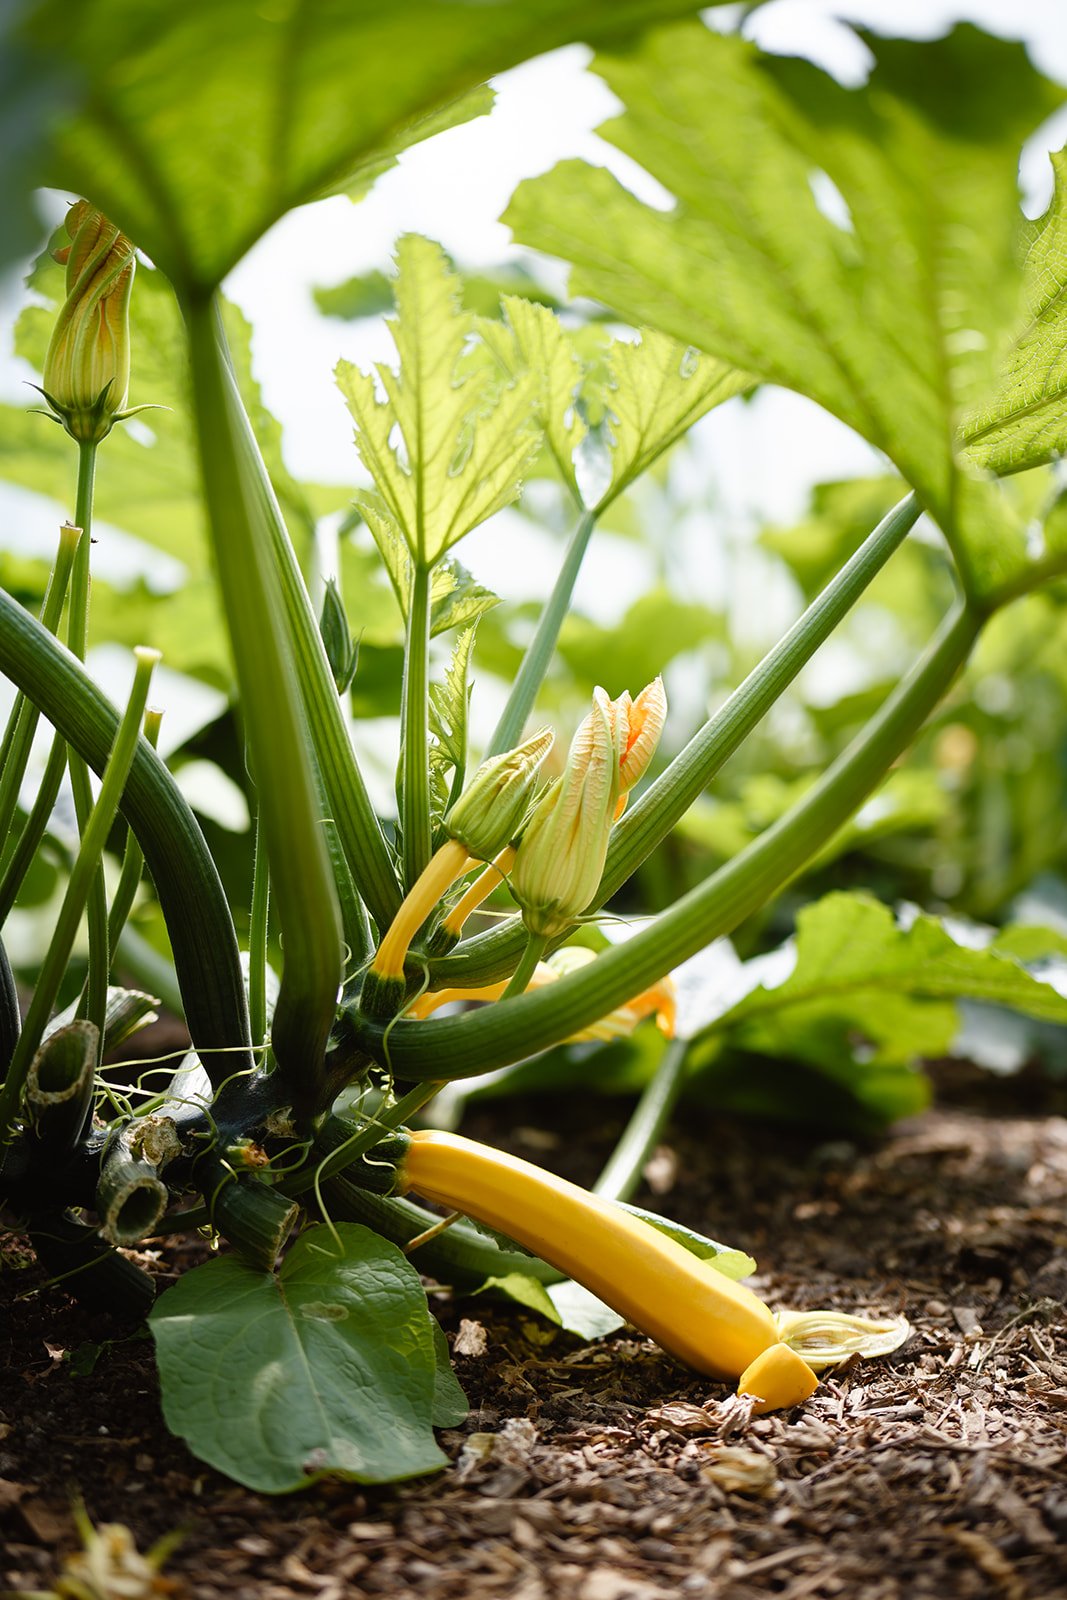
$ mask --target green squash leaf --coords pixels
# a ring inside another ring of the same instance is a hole
[[[6,5],[0,25],[1,103],[0,192],[16,227],[5,231],[6,260],[26,249],[32,225],[24,197],[38,184],[85,195],[124,228],[172,280],[188,288],[213,288],[271,225],[293,207],[328,194],[358,195],[410,145],[487,110],[492,100],[480,84],[528,57],[576,39],[601,40],[693,8],[677,0],[542,0],[474,7],[459,0],[397,0],[390,5],[222,0],[217,4],[176,7],[167,0],[89,0],[73,8],[63,0]]]
[[[202,1459],[250,1488],[269,1493],[289,1492],[328,1474],[364,1482],[390,1482],[439,1469],[446,1462],[431,1433],[434,1414],[456,1416],[458,1399],[441,1389],[433,1326],[416,1270],[394,1246],[359,1224],[338,1223],[341,1254],[330,1229],[308,1228],[285,1257],[277,1275],[259,1272],[229,1254],[192,1269],[159,1299],[149,1319],[157,1350],[166,1423]]]
[[[597,506],[602,513],[699,419],[716,406],[750,388],[754,380],[719,361],[646,327],[637,342],[614,340],[608,350],[611,378],[603,393],[609,417],[611,482]]]
[[[998,473],[1011,473],[1048,461],[1067,447],[1067,154],[1067,149],[1051,156],[1055,173],[1055,189],[1048,211],[1032,227],[1025,263],[1027,317],[1008,358],[997,392],[966,419],[962,429],[966,457],[977,465]]]
[[[401,538],[415,564],[430,568],[465,534],[516,498],[524,474],[540,446],[532,411],[537,381],[527,372],[508,382],[493,363],[467,356],[474,319],[458,307],[458,284],[439,245],[410,234],[397,242],[397,316],[390,325],[399,360],[398,371],[380,363],[376,369],[386,397],[379,401],[373,377],[343,360],[337,367],[337,380],[356,424],[356,441],[361,459],[374,480],[377,493],[357,497],[382,552],[393,549],[392,575]]]
[[[952,540],[966,584],[981,601],[992,603],[1025,583],[1030,561],[1025,526],[991,484],[959,456],[958,427],[993,384],[999,348],[1016,319],[1020,288],[1015,256],[1020,230],[1017,170],[1020,143],[1063,97],[1030,65],[1023,48],[962,24],[943,40],[922,44],[863,37],[876,58],[870,82],[846,89],[810,63],[763,55],[748,43],[690,23],[657,32],[631,53],[599,57],[595,65],[627,110],[600,132],[661,182],[677,201],[670,211],[643,205],[607,172],[574,160],[520,186],[505,217],[520,240],[573,262],[572,291],[597,297],[638,325],[649,324],[764,380],[790,387],[816,400],[889,455]],[[1056,552],[1055,570],[1067,565],[1067,552]]]
[[[470,695],[469,672],[476,628],[472,626],[465,629],[457,638],[443,683],[429,685],[429,728],[432,738],[428,753],[431,803],[431,820],[436,827],[453,797],[460,793],[465,778],[467,751],[467,726]]]
[[[755,986],[736,1003],[693,1029],[697,1036],[728,1033],[731,1043],[761,1054],[808,1059],[817,1065],[828,1039],[852,1039],[852,1054],[880,1063],[903,1062],[918,1054],[933,1055],[947,1051],[957,1026],[954,1001],[965,998],[1003,1005],[1047,1021],[1067,1022],[1067,998],[1049,983],[1029,972],[1015,954],[1011,941],[964,942],[940,919],[920,913],[905,927],[887,907],[862,893],[835,892],[800,910],[795,941],[773,968],[776,976],[788,965],[785,981]],[[769,958],[757,958],[749,970],[757,974]]]
[[[432,1422],[435,1428],[454,1428],[464,1421],[470,1410],[466,1396],[454,1373],[447,1339],[437,1320],[431,1316],[432,1332],[436,1365]]]

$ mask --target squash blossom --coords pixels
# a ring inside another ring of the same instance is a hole
[[[613,702],[602,688],[594,689],[592,710],[575,733],[562,778],[547,792],[533,812],[519,845],[509,883],[531,935],[551,938],[566,930],[591,905],[603,873],[611,828],[624,806],[628,792],[646,771],[658,744],[666,713],[666,695],[658,677],[634,701],[627,692]]]
[[[449,839],[441,845],[405,898],[380,945],[364,981],[362,1007],[370,1015],[394,1015],[403,1003],[404,962],[414,937],[448,889],[480,861],[490,860],[505,852],[521,827],[534,795],[538,771],[554,740],[553,733],[546,727],[515,748],[483,763],[444,819],[443,828]]]
[[[54,251],[54,259],[66,265],[66,298],[53,331],[45,361],[42,392],[70,435],[81,443],[100,442],[124,414],[130,374],[129,302],[135,267],[134,247],[128,238],[85,200],[78,200],[69,210],[64,224],[71,243]]]

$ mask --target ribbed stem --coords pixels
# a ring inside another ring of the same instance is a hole
[[[122,804],[123,812],[140,841],[168,927],[181,990],[180,1003],[213,1082],[218,1083],[251,1064],[244,985],[236,937],[222,884],[197,822],[169,772],[145,741],[138,743]],[[72,657],[16,602],[0,589],[0,669],[39,707],[48,719],[100,774],[105,769],[120,719],[114,706]],[[161,974],[149,982],[154,993],[170,996],[174,983]],[[144,943],[129,929],[126,937],[144,952]],[[137,963],[145,971],[149,957]]]
[[[222,602],[233,649],[246,735],[252,756],[263,832],[270,862],[272,891],[285,957],[272,1033],[273,1052],[300,1115],[318,1110],[324,1075],[323,1059],[343,968],[339,912],[321,826],[322,807],[297,675],[296,650],[287,628],[279,565],[271,552],[271,515],[264,488],[264,468],[232,375],[216,300],[196,298],[185,303],[199,458]],[[336,691],[329,680],[329,699],[336,703]]]
[[[429,597],[431,574],[429,568],[416,563],[413,572],[406,633],[400,731],[401,748],[397,801],[402,833],[404,885],[409,891],[427,866],[431,853],[428,769],[428,718],[430,611]]]
[[[486,751],[486,759],[512,749],[518,744],[553,655],[562,625],[570,606],[574,588],[596,521],[596,513],[588,510],[580,519],[571,537],[551,595],[543,610],[534,635],[527,649],[504,708]]]
[[[78,661],[85,661],[88,638],[90,594],[90,558],[97,443],[83,440],[80,444],[75,521],[82,531],[73,566],[67,644]],[[99,860],[91,879],[86,905],[88,948],[88,967],[81,1011],[98,1029],[98,1039],[102,1039],[110,964],[106,890],[102,866]],[[79,832],[84,840],[93,808],[93,799],[87,764],[74,748],[68,747],[67,760]]]
[[[133,830],[128,828],[119,881],[111,905],[108,920],[108,946],[112,966],[117,947],[134,902],[141,879],[144,862],[143,852]],[[144,737],[154,750],[157,746],[163,712],[157,709],[147,708],[144,717]]]
[[[158,652],[140,649],[135,651],[135,675],[129,701],[118,730],[96,802],[86,822],[78,855],[73,865],[50,944],[44,958],[22,1032],[0,1094],[0,1140],[7,1137],[18,1113],[25,1077],[51,1014],[109,833],[119,805],[136,746],[152,671],[159,658]],[[106,1014],[107,990],[105,981],[99,1026],[102,1031]]]
[[[266,1271],[272,1271],[278,1255],[296,1222],[300,1207],[285,1194],[255,1178],[243,1177],[239,1179],[221,1161],[207,1156],[196,1168],[196,1181],[203,1194],[214,1226],[251,1265]]]
[[[117,1137],[105,1157],[96,1191],[96,1208],[100,1221],[101,1236],[113,1245],[129,1247],[152,1233],[167,1207],[169,1194],[156,1166],[135,1154],[130,1143],[136,1128],[135,1124]]]

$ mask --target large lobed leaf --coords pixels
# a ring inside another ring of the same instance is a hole
[[[307,1230],[288,1253],[277,1275],[256,1270],[230,1254],[191,1270],[160,1298],[149,1320],[157,1350],[167,1424],[201,1458],[249,1487],[272,1494],[293,1490],[327,1474],[368,1482],[392,1481],[439,1469],[446,1460],[433,1438],[432,1424],[452,1425],[460,1414],[456,1386],[447,1369],[439,1375],[435,1330],[416,1271],[396,1247],[356,1223]]]
[[[903,1062],[914,1056],[942,1054],[950,1047],[956,1028],[955,1000],[966,999],[1006,1006],[1046,1021],[1067,1023],[1067,996],[1022,965],[1021,951],[1032,961],[1058,950],[1056,935],[1045,930],[1010,929],[990,941],[956,936],[951,923],[920,914],[909,923],[898,921],[887,907],[861,893],[835,892],[804,908],[798,915],[796,940],[787,953],[794,958],[784,979],[777,960],[774,983],[760,982],[733,1005],[694,1031],[726,1033],[734,1044],[769,1055],[796,1056],[819,1063],[820,1042],[825,1051],[828,1037],[864,1039],[879,1062]],[[752,975],[763,970],[758,959]]]
[[[22,226],[5,230],[5,246],[14,256],[33,245],[26,192],[40,183],[84,194],[122,226],[176,282],[188,288],[214,286],[269,226],[294,206],[332,192],[358,193],[409,144],[488,109],[483,80],[529,57],[578,38],[596,42],[695,8],[679,0],[506,0],[486,6],[458,0],[313,0],[276,0],[220,0],[176,7],[170,0],[11,0],[0,23],[0,195],[4,213]]]
[[[375,482],[375,493],[359,496],[360,507],[392,573],[401,540],[415,565],[426,570],[476,526],[515,499],[540,442],[533,415],[536,381],[528,371],[510,377],[485,359],[467,359],[474,318],[459,307],[458,283],[440,246],[415,234],[397,242],[397,316],[389,324],[398,355],[398,369],[380,363],[376,370],[386,396],[379,400],[373,377],[345,361],[338,363],[337,380],[356,424],[356,442],[362,460]]]
[[[600,132],[659,180],[676,199],[670,211],[643,204],[605,171],[574,160],[520,186],[506,216],[519,239],[573,262],[572,290],[599,298],[636,323],[647,323],[761,378],[804,392],[855,428],[892,459],[953,539],[967,585],[984,601],[1016,588],[1029,563],[1024,528],[990,486],[959,458],[958,427],[992,386],[997,361],[1018,312],[1018,155],[1021,142],[1063,96],[1030,65],[1023,49],[962,25],[933,45],[866,38],[876,60],[864,88],[844,88],[810,63],[763,55],[747,42],[686,23],[658,32],[630,53],[599,56],[595,65],[627,109]]]

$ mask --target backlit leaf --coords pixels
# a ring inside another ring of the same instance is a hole
[[[1011,352],[996,394],[968,416],[962,431],[967,457],[980,466],[999,473],[1009,473],[1047,461],[1067,447],[1067,150],[1052,156],[1056,179],[1053,197],[1046,214],[1034,225],[1026,256],[1027,317]]]
[[[397,317],[389,323],[399,360],[398,370],[380,363],[376,369],[386,397],[379,400],[374,378],[342,360],[336,375],[356,425],[356,441],[361,459],[374,480],[377,495],[359,500],[380,546],[402,537],[415,564],[429,568],[468,532],[515,498],[540,441],[531,413],[537,381],[527,372],[508,382],[488,362],[463,360],[474,320],[459,308],[456,280],[439,245],[410,234],[397,243]]]
[[[605,171],[573,160],[519,187],[506,217],[519,239],[573,262],[572,291],[598,297],[637,325],[650,324],[767,381],[790,387],[816,400],[889,455],[952,539],[969,588],[992,601],[1025,584],[1030,557],[1024,525],[999,493],[959,457],[957,429],[991,386],[1006,331],[1015,325],[1021,286],[1015,260],[1020,228],[1017,170],[1020,143],[1063,97],[1030,64],[1023,49],[962,24],[940,42],[918,44],[864,37],[876,60],[868,85],[847,89],[807,62],[763,55],[747,42],[689,23],[655,33],[633,52],[598,58],[596,67],[627,109],[600,132],[649,171],[676,197],[674,209],[660,211],[639,201]]]
[[[692,8],[678,0],[533,0],[473,6],[462,0],[396,0],[385,6],[364,0],[324,0],[313,5],[243,0],[175,7],[170,0],[13,1],[0,10],[0,195],[6,220],[2,248],[8,259],[33,246],[27,196],[39,184],[85,195],[123,227],[174,282],[201,289],[215,285],[268,228],[291,208],[327,194],[358,194],[408,146],[489,108],[485,80],[527,58],[576,39],[602,41]]]

